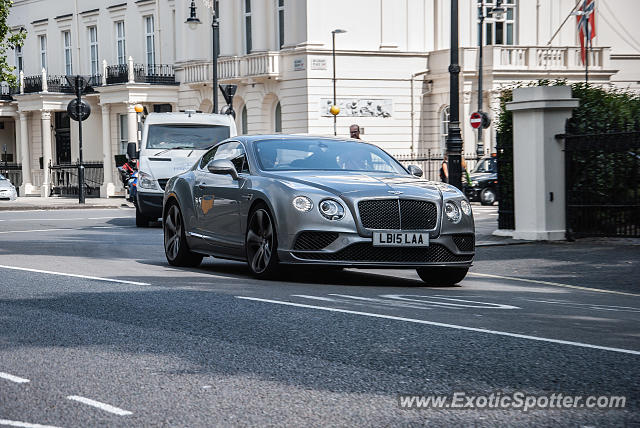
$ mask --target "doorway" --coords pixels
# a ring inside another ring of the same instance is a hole
[[[56,149],[56,164],[58,165],[71,163],[71,148],[70,125],[70,119],[67,112],[55,112],[55,127]]]

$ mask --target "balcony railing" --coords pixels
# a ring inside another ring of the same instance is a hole
[[[44,74],[43,75],[29,76],[25,76],[21,79],[23,83],[22,88],[22,93],[31,93],[48,92],[72,94],[75,94],[73,87],[68,84],[65,76],[52,76]],[[88,84],[83,93],[91,93],[95,92],[94,87],[99,86],[102,78],[100,75],[90,76]],[[43,85],[43,81],[46,81],[46,85]]]
[[[0,100],[3,101],[11,101],[15,98],[12,96],[19,93],[19,87],[14,87],[10,86],[8,82],[3,82],[1,83],[0,84]]]
[[[279,52],[265,52],[251,54],[244,56],[234,56],[220,57],[218,61],[218,78],[221,80],[238,80],[251,77],[255,78],[266,77],[279,77],[281,68],[280,65],[281,58]],[[211,62],[194,62],[181,66],[184,74],[183,83],[196,83],[207,82],[212,79],[212,66]]]
[[[571,71],[584,69],[581,58],[581,51],[579,47],[553,47],[547,46],[543,47],[529,46],[493,46],[491,54],[494,70],[530,70],[534,71],[545,70]],[[589,49],[589,68],[595,71],[600,70],[605,70],[608,64],[608,48],[600,47]]]
[[[177,84],[174,71],[172,65],[162,64],[120,64],[106,67],[106,84],[143,83],[147,83],[161,85],[173,85]]]

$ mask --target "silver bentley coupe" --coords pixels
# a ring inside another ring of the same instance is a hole
[[[171,178],[166,184],[163,205],[164,248],[168,262],[175,266],[197,266],[205,256],[246,261],[253,275],[262,278],[273,277],[281,265],[325,265],[340,268],[414,268],[422,280],[431,285],[454,285],[464,278],[474,258],[474,225],[470,203],[454,186],[423,180],[421,168],[412,165],[406,168],[379,147],[358,140],[288,135],[257,135],[233,137],[213,146],[187,171]]]

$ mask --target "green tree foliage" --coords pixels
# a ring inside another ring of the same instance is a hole
[[[11,87],[15,87],[17,84],[17,77],[14,75],[15,67],[9,65],[7,59],[7,52],[23,45],[26,34],[25,30],[17,31],[13,31],[7,26],[7,21],[13,2],[12,0],[0,0],[0,82],[7,81]]]

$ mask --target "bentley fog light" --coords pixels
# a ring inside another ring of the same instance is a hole
[[[149,174],[139,171],[139,188],[144,189],[150,189],[157,190],[158,186],[156,180]]]
[[[308,197],[304,196],[298,196],[294,198],[292,202],[294,207],[295,208],[299,211],[303,212],[307,212],[311,210],[313,206],[313,202]]]
[[[319,203],[319,210],[324,217],[330,220],[339,220],[343,218],[345,213],[344,208],[340,203],[334,200],[326,199]]]
[[[466,215],[471,215],[471,207],[468,201],[466,200],[462,200],[460,203],[461,208],[463,213]]]
[[[461,212],[457,205],[453,202],[448,200],[445,204],[445,213],[450,222],[457,223],[461,220]]]

